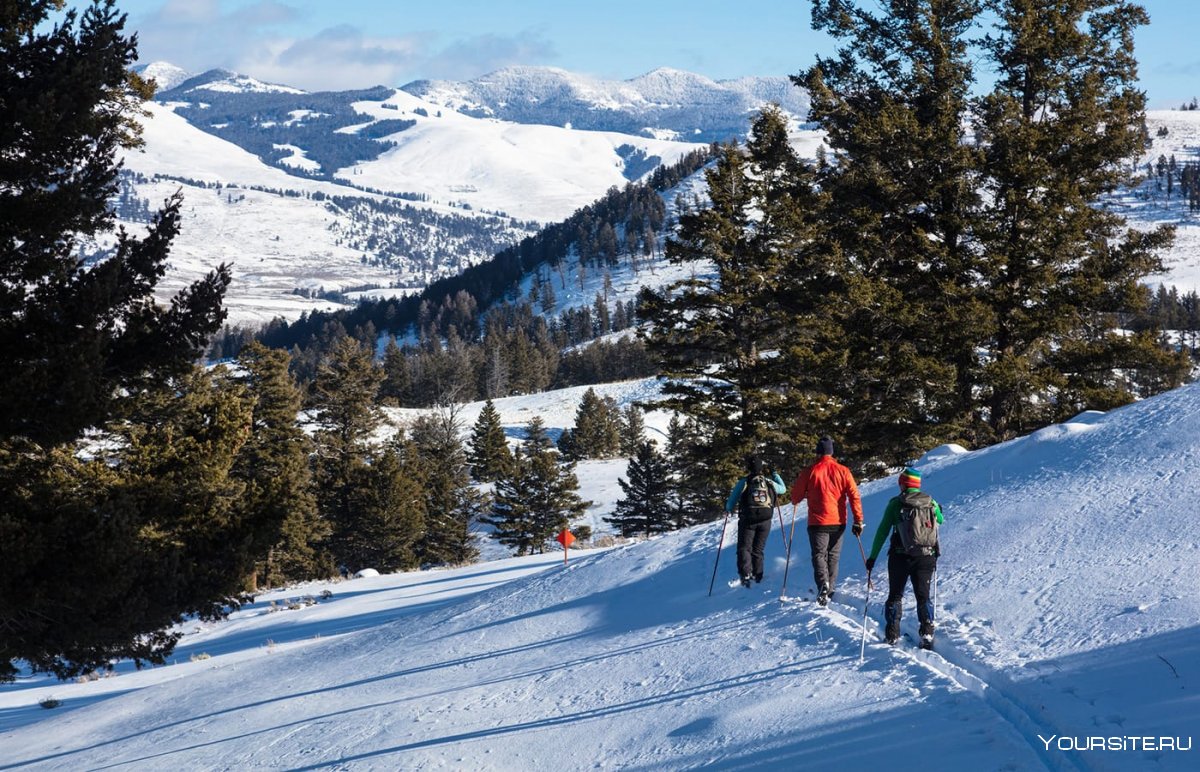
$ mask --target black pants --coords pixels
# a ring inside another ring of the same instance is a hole
[[[764,566],[764,550],[772,525],[772,520],[768,519],[758,522],[749,523],[739,517],[738,524],[738,541],[737,545],[738,569],[740,577],[761,580],[763,576]]]
[[[890,637],[899,636],[902,602],[907,583],[911,580],[916,602],[921,635],[933,634],[933,610],[930,595],[931,580],[936,570],[937,557],[933,555],[915,557],[911,557],[901,553],[889,552],[888,567],[889,594],[885,607],[885,615],[888,633]]]
[[[839,526],[809,526],[808,528],[815,581],[818,591],[825,587],[831,592],[835,590],[843,535],[845,531],[845,525]]]

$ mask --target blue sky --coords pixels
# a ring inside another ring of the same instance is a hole
[[[753,75],[790,75],[811,64],[815,54],[832,52],[832,41],[810,29],[809,3],[804,0],[583,0],[339,0],[117,0],[140,37],[142,61],[166,60],[196,72],[220,65],[263,79],[315,90],[403,84],[416,79],[469,79],[504,66],[521,64],[554,66],[605,79],[627,79],[664,65],[722,79]],[[1142,0],[1152,20],[1137,36],[1142,83],[1152,107],[1171,107],[1200,94],[1200,52],[1190,41],[1200,25],[1200,3],[1195,0]]]

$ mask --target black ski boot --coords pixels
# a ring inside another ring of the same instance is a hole
[[[934,644],[934,626],[931,624],[921,626],[920,635],[920,648],[926,650],[933,650]]]
[[[898,627],[896,628],[888,627],[885,632],[885,639],[888,644],[893,646],[897,645],[901,635]]]
[[[747,576],[742,576],[740,580],[743,587],[747,588],[751,588],[751,577]]]
[[[817,603],[821,606],[827,606],[831,596],[831,592],[827,586],[822,586],[817,597]]]

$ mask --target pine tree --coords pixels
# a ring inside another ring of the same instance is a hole
[[[620,417],[613,398],[600,398],[593,388],[588,388],[581,399],[576,415],[576,424],[570,435],[571,441],[569,446],[572,451],[572,458],[613,458],[620,452]]]
[[[512,473],[497,481],[490,515],[483,520],[494,527],[492,537],[515,549],[517,556],[544,552],[553,536],[583,514],[589,504],[578,497],[578,482],[571,465],[561,463],[540,419],[535,417],[528,425],[524,445],[516,451]]]
[[[642,408],[635,404],[630,404],[621,412],[620,435],[620,453],[629,457],[637,453],[639,448],[645,440],[645,427]]]
[[[553,312],[557,304],[557,300],[552,281],[546,281],[542,287],[540,297],[540,307],[543,313],[546,314]]]
[[[0,575],[0,681],[12,679],[14,659],[23,659],[35,670],[71,676],[128,656],[139,663],[163,661],[176,639],[164,630],[189,611],[214,616],[233,603],[250,568],[243,560],[262,524],[231,513],[228,465],[242,440],[245,403],[235,390],[195,382],[194,404],[176,389],[193,385],[193,363],[222,322],[221,298],[231,276],[224,265],[179,293],[166,308],[156,305],[154,293],[179,224],[179,197],[170,199],[141,239],[117,231],[113,247],[98,261],[81,260],[81,244],[106,241],[113,228],[119,151],[139,145],[139,106],[152,89],[128,69],[137,60],[136,45],[111,1],[100,1],[51,23],[50,16],[62,3],[36,0],[0,6],[0,293],[0,544],[5,544]],[[153,441],[177,440],[176,459],[193,447],[211,450],[213,459],[191,456],[189,487],[175,495],[127,456],[92,462],[75,456],[73,444],[92,428],[112,436],[116,421],[147,412],[148,403],[169,403]],[[207,414],[203,420],[186,420],[178,414],[193,409]]]
[[[468,456],[473,478],[481,482],[491,482],[505,474],[512,462],[512,455],[508,448],[506,436],[494,403],[489,399],[485,404],[473,428]]]
[[[627,471],[628,481],[624,478],[617,478],[624,495],[616,504],[613,516],[604,519],[616,526],[623,537],[641,534],[647,536],[672,530],[669,497],[671,485],[668,464],[649,442],[643,442],[638,448],[635,456],[630,459]]]
[[[219,369],[210,374],[198,369],[143,391],[136,400],[127,401],[127,416],[111,425],[110,443],[95,448],[91,458],[81,458],[66,445],[39,452],[12,452],[9,445],[0,445],[0,479],[20,479],[20,486],[0,488],[0,535],[7,546],[0,576],[7,594],[0,603],[6,631],[0,642],[0,678],[12,679],[12,659],[20,657],[36,670],[67,677],[111,666],[114,659],[129,657],[140,663],[162,663],[179,636],[166,630],[190,613],[207,620],[219,618],[243,601],[242,589],[261,547],[254,536],[277,528],[273,513],[242,507],[244,486],[232,473],[233,464],[248,434],[252,406],[244,390]]]
[[[474,544],[473,530],[485,515],[486,501],[470,480],[470,469],[460,437],[461,427],[455,407],[444,406],[431,415],[419,417],[411,427],[412,444],[422,476],[426,517],[426,532],[418,547],[418,554],[422,564],[466,564],[476,559],[478,551]]]
[[[609,334],[612,330],[610,311],[607,302],[601,293],[597,293],[594,300],[593,309],[596,321],[596,326],[595,333],[597,336]]]
[[[1089,407],[1109,408],[1180,381],[1183,360],[1163,356],[1152,336],[1126,339],[1114,329],[1120,312],[1137,311],[1146,300],[1141,280],[1163,268],[1157,254],[1174,236],[1167,226],[1148,232],[1128,230],[1120,214],[1097,204],[1124,180],[1126,160],[1141,150],[1145,95],[1138,87],[1132,39],[1136,27],[1149,21],[1143,9],[1120,0],[1077,0],[1049,5],[1019,0],[995,0],[998,32],[985,46],[998,71],[994,88],[980,102],[975,129],[986,149],[983,172],[988,201],[979,228],[985,256],[986,302],[996,324],[987,343],[988,364],[983,382],[984,412],[994,439],[1003,440]],[[1121,368],[1135,373],[1145,368],[1145,381],[1126,384],[1114,374]]]
[[[805,331],[796,314],[781,310],[782,290],[792,256],[811,239],[807,225],[814,196],[811,171],[787,145],[787,121],[777,107],[769,106],[757,117],[746,149],[728,145],[706,174],[710,204],[680,214],[677,237],[667,240],[666,255],[674,263],[708,260],[715,264],[715,278],[694,276],[674,283],[662,292],[643,292],[640,316],[652,322],[647,346],[661,361],[666,382],[658,406],[681,413],[699,422],[708,447],[701,452],[713,466],[714,477],[725,480],[735,478],[747,453],[790,446],[796,426],[804,422],[800,403],[793,405],[782,385],[785,374],[776,352],[794,343]]]
[[[383,363],[383,381],[380,387],[379,395],[382,402],[399,406],[405,406],[411,404],[412,398],[412,378],[408,357],[392,337],[384,348]]]
[[[990,318],[975,293],[978,270],[970,218],[978,206],[978,152],[965,136],[964,122],[973,74],[967,50],[968,35],[980,12],[980,0],[923,0],[882,2],[878,15],[843,0],[818,0],[813,7],[814,27],[846,41],[836,57],[824,58],[794,81],[812,94],[811,117],[826,129],[831,156],[818,170],[824,198],[823,223],[815,254],[836,257],[830,268],[839,278],[822,308],[834,326],[831,337],[845,354],[826,393],[844,395],[848,400],[811,424],[850,437],[853,460],[899,464],[940,441],[959,439],[969,429],[973,387],[980,368],[976,349]],[[812,369],[802,356],[789,369],[802,372]],[[792,275],[811,276],[812,270],[799,270]],[[800,293],[811,306],[813,293]]]
[[[0,130],[0,304],[0,430],[0,438],[23,437],[44,447],[77,439],[88,428],[102,425],[126,399],[136,399],[142,383],[185,374],[225,317],[220,302],[231,275],[224,265],[179,293],[167,309],[154,304],[154,290],[165,269],[170,245],[179,228],[180,196],[169,199],[140,240],[119,230],[111,254],[95,263],[80,258],[81,245],[114,229],[114,214],[108,202],[117,195],[118,151],[140,145],[140,102],[151,97],[152,87],[127,69],[136,61],[136,39],[123,34],[125,17],[117,13],[111,0],[97,0],[81,14],[71,11],[51,28],[47,16],[60,3],[41,0],[4,5],[0,13],[0,102],[5,108]]]
[[[665,454],[668,471],[669,489],[667,495],[667,501],[670,521],[674,530],[718,518],[723,510],[722,481],[710,474],[710,461],[705,455],[706,445],[694,420],[681,421],[678,414],[672,416],[668,429],[668,441]]]
[[[245,372],[242,382],[254,401],[250,434],[237,457],[232,474],[246,486],[241,503],[248,511],[269,513],[273,530],[258,536],[260,549],[253,589],[259,585],[274,586],[290,581],[313,579],[330,575],[333,567],[323,550],[323,543],[329,534],[329,524],[318,516],[312,485],[309,459],[312,443],[297,424],[302,395],[288,371],[290,359],[286,351],[268,349],[259,342],[250,342],[239,353],[239,363]]]
[[[355,519],[354,500],[356,486],[364,479],[363,469],[368,463],[372,435],[382,422],[382,416],[375,400],[382,377],[369,351],[349,336],[340,338],[334,346],[328,360],[320,365],[313,387],[313,398],[316,451],[314,462],[314,478],[317,488],[318,512],[331,525],[330,550],[338,564],[345,564]]]
[[[372,567],[384,573],[418,568],[417,545],[425,534],[426,505],[421,484],[395,447],[388,447],[374,454],[370,464],[355,468],[356,479],[352,488],[352,521],[339,542],[341,561],[348,566],[358,568]]]

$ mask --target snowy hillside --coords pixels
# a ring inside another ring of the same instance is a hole
[[[235,267],[227,305],[232,323],[263,323],[278,315],[293,320],[305,311],[334,307],[344,299],[332,293],[371,291],[373,295],[405,293],[488,258],[546,223],[560,220],[606,193],[697,147],[690,143],[471,118],[392,89],[307,96],[298,90],[264,89],[231,72],[213,71],[161,90],[163,102],[148,105],[144,149],[126,155],[128,195],[156,210],[166,196],[180,189],[185,195],[184,224],[161,298],[226,260]],[[145,75],[170,81],[185,75],[167,63],[146,66]],[[222,135],[229,115],[258,115],[255,125]],[[355,138],[345,147],[330,142],[326,131]],[[196,125],[195,117],[220,113],[214,125]],[[125,219],[125,226],[135,231],[145,219]],[[345,116],[334,121],[328,110]]]
[[[235,277],[225,299],[231,323],[264,323],[276,316],[295,318],[305,311],[336,306],[329,301],[297,294],[296,290],[334,290],[371,285],[382,287],[420,287],[436,274],[410,254],[408,261],[368,261],[353,235],[363,232],[365,217],[348,205],[334,206],[331,197],[353,195],[359,202],[390,202],[383,196],[351,190],[329,182],[293,177],[229,143],[195,128],[164,106],[150,103],[144,125],[145,149],[125,154],[125,168],[135,176],[128,185],[130,195],[145,200],[153,210],[177,190],[185,194],[180,234],[173,245],[170,269],[159,288],[162,299],[223,262],[231,263]],[[425,204],[422,208],[449,225],[469,217],[494,232],[493,249],[500,249],[532,231],[526,226],[445,206]],[[456,237],[444,226],[418,221],[425,251],[453,245]],[[456,273],[467,265],[490,257],[494,250],[476,247],[456,259],[444,257],[443,270]],[[400,214],[382,218],[382,224],[398,232],[409,221]],[[126,220],[126,227],[135,233],[143,224]]]
[[[928,490],[946,509],[937,597],[938,653],[924,653],[879,642],[883,576],[870,596],[868,643],[859,663],[865,577],[855,543],[846,545],[837,602],[822,610],[802,598],[811,590],[802,523],[789,576],[789,601],[780,604],[784,537],[770,534],[766,582],[748,591],[725,584],[733,576],[732,529],[726,534],[715,592],[706,594],[722,529],[719,522],[604,552],[574,553],[565,568],[555,556],[309,586],[263,598],[232,621],[187,632],[176,665],[84,683],[54,684],[31,678],[0,688],[0,769],[317,769],[717,769],[1060,770],[1195,769],[1200,719],[1200,568],[1200,524],[1193,511],[1200,494],[1200,385],[1192,385],[1104,415],[1091,413],[996,447],[971,452],[939,447],[919,462]],[[897,483],[892,477],[862,485],[869,537]],[[268,601],[290,598],[296,607],[270,613]],[[51,695],[63,705],[45,711],[36,704]],[[903,627],[916,630],[910,595]]]
[[[746,135],[752,115],[768,102],[776,102],[798,121],[807,120],[808,96],[785,77],[751,77],[717,82],[698,74],[663,67],[625,81],[602,81],[555,68],[526,66],[501,69],[468,82],[416,81],[402,87],[404,91],[467,115],[498,118],[519,123],[534,123],[701,142],[725,141]]]
[[[1187,203],[1177,189],[1169,197],[1163,184],[1150,177],[1138,188],[1113,201],[1136,227],[1151,227],[1162,223],[1176,224],[1176,243],[1165,259],[1168,271],[1156,280],[1175,285],[1183,292],[1200,289],[1200,213],[1189,212]],[[1174,158],[1178,165],[1200,162],[1200,111],[1160,110],[1147,112],[1147,123],[1151,144],[1139,161],[1139,171],[1146,175],[1146,164],[1157,164],[1159,157]]]
[[[418,191],[429,194],[435,201],[461,202],[478,209],[505,212],[519,219],[548,223],[563,220],[577,209],[594,201],[612,186],[622,187],[630,181],[620,149],[629,146],[658,161],[645,171],[661,164],[670,164],[697,147],[692,143],[633,137],[615,132],[579,131],[557,126],[528,125],[473,117],[446,110],[399,90],[382,102],[356,102],[353,108],[368,120],[406,119],[415,121],[415,126],[382,138],[396,144],[378,158],[337,171],[337,177],[358,186],[389,191]]]

